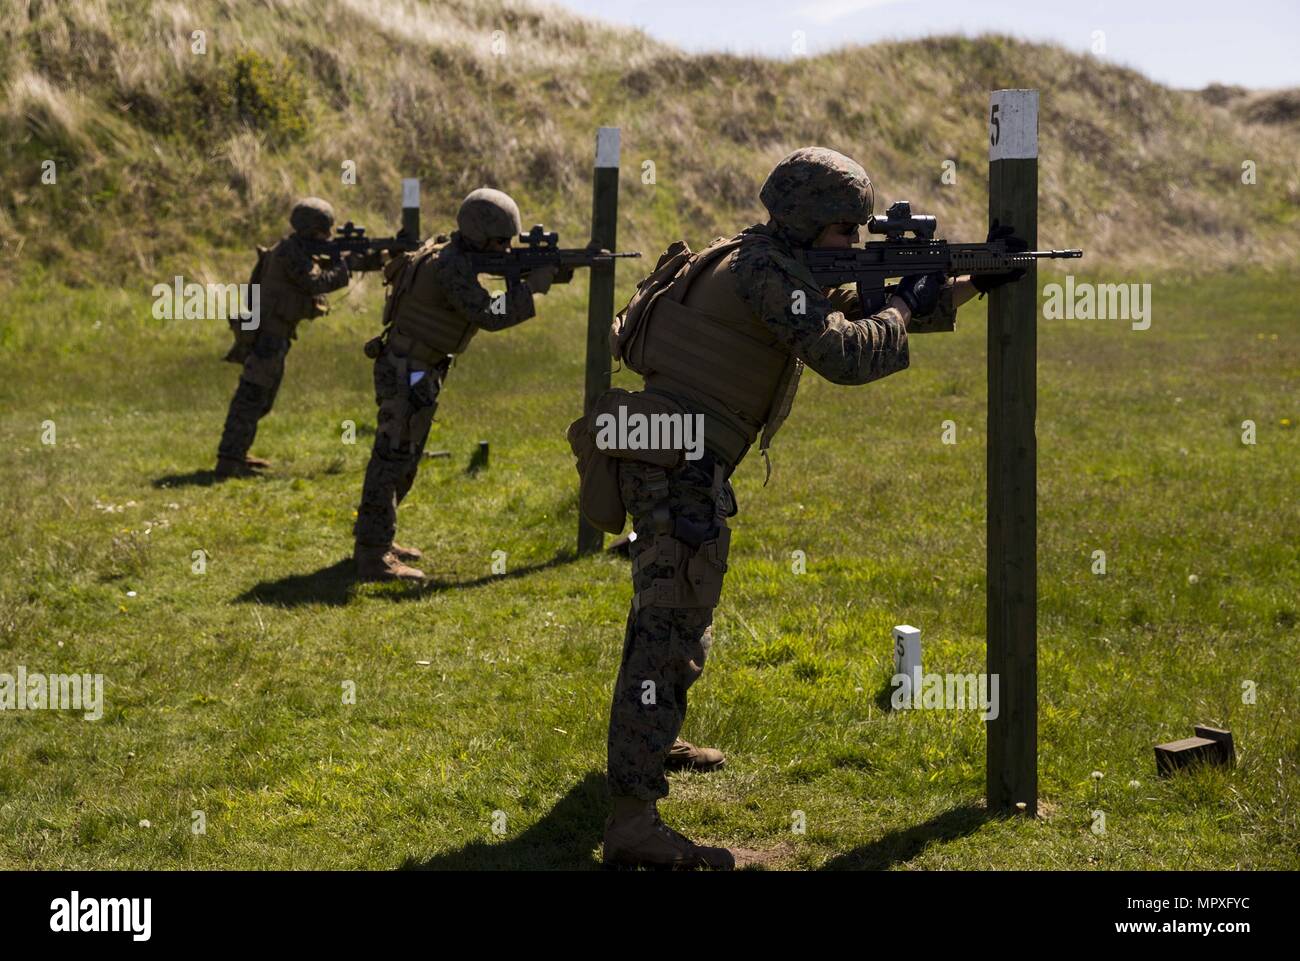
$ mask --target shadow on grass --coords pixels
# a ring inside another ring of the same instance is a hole
[[[892,675],[891,677],[883,679],[881,687],[877,690],[874,701],[876,708],[886,714],[890,713],[894,710],[892,701],[894,693],[897,689],[893,682]]]
[[[159,489],[186,487],[208,487],[218,482],[213,469],[195,471],[185,474],[175,474],[162,476],[154,479],[151,483],[154,488]]]
[[[819,870],[885,870],[896,864],[907,862],[920,854],[932,844],[952,841],[974,833],[986,822],[996,818],[983,805],[966,804],[948,810],[919,825],[893,831],[877,840],[828,860]]]
[[[459,849],[437,855],[423,862],[409,857],[400,870],[571,870],[592,869],[600,867],[595,851],[603,836],[604,822],[608,809],[608,794],[604,774],[592,771],[570,789],[544,817],[515,837],[498,842],[475,840]]]
[[[261,603],[289,607],[316,604],[339,606],[347,604],[357,583],[355,562],[349,557],[311,573],[290,575],[274,580],[260,582],[234,599],[239,603]],[[453,581],[431,578],[422,584],[392,583],[379,585],[367,597],[398,602],[410,601],[447,590],[473,588],[495,582],[508,581],[578,560],[577,552],[566,550],[558,553],[548,561],[521,566],[500,575],[490,574],[463,581]]]
[[[271,581],[262,581],[250,588],[235,599],[237,603],[256,603],[292,607],[310,604],[325,604],[331,606],[342,606],[348,602],[352,586],[356,580],[355,562],[349,557],[340,560],[329,566],[308,574],[291,575]]]

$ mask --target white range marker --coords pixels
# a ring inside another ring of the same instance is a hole
[[[1039,94],[1038,90],[1020,89],[1008,89],[991,92],[990,101],[989,126],[990,161],[1005,159],[1033,159],[1038,157],[1038,114]]]
[[[619,127],[599,127],[597,134],[595,168],[618,168],[620,164],[620,140],[621,136]]]
[[[908,625],[900,625],[893,628],[894,652],[894,676],[902,675],[907,679],[900,685],[900,689],[907,692],[909,702],[912,696],[912,677],[921,671],[921,634],[918,628]]]
[[[419,208],[420,204],[420,195],[419,180],[416,178],[404,178],[402,181],[402,208]]]

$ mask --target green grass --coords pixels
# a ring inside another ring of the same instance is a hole
[[[430,447],[452,450],[451,461],[428,461],[400,517],[400,539],[425,548],[432,585],[355,587],[345,563],[374,414],[362,344],[377,323],[374,281],[300,336],[276,410],[265,423],[254,450],[277,461],[274,477],[211,486],[206,478],[237,369],[217,362],[226,338],[222,322],[152,321],[145,298],[96,287],[70,291],[33,275],[8,293],[0,334],[0,672],[102,672],[108,687],[103,720],[50,711],[0,714],[0,866],[53,868],[592,867],[602,825],[605,723],[630,589],[624,560],[573,557],[576,477],[563,435],[581,396],[584,289],[548,296],[541,320],[501,335],[482,335],[451,372]],[[1281,275],[1161,277],[1155,282],[1155,321],[1146,332],[1119,321],[1042,322],[1039,333],[1040,773],[1045,816],[1036,821],[989,819],[982,812],[984,735],[976,713],[882,711],[890,667],[890,627],[907,621],[923,629],[926,670],[983,670],[984,324],[980,305],[964,308],[958,333],[915,338],[912,369],[861,390],[838,388],[810,376],[775,449],[771,484],[756,457],[736,475],[740,511],[713,652],[683,734],[729,752],[724,773],[677,777],[663,813],[680,831],[715,842],[784,849],[784,867],[1031,868],[1295,868],[1299,866],[1298,551],[1297,332],[1291,278]],[[1190,734],[1193,722],[1225,724],[1237,735],[1238,768],[1155,779],[1151,745]],[[491,440],[491,468],[473,478],[463,470],[478,439]],[[491,575],[493,551],[506,551],[508,576]],[[211,555],[206,575],[190,572],[196,549]],[[1242,445],[1240,423],[1258,424],[1258,444]],[[945,419],[958,424],[958,444],[940,444]],[[340,443],[346,419],[359,425],[356,446]],[[807,552],[807,574],[791,573],[792,551]],[[57,444],[41,445],[42,421],[55,421]],[[1090,572],[1096,549],[1107,551],[1107,575]],[[207,834],[190,833],[194,810],[206,812]],[[1242,682],[1257,683],[1257,704],[1242,704]],[[1106,812],[1106,835],[1089,830],[1096,809]],[[492,834],[493,811],[506,812],[506,835]],[[807,834],[791,832],[793,811],[806,813]],[[343,682],[356,682],[356,705],[342,704]]]

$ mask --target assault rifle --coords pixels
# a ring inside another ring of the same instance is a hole
[[[609,263],[618,258],[640,258],[640,251],[611,252],[592,246],[584,248],[562,248],[558,246],[558,233],[546,231],[542,225],[533,225],[530,231],[519,235],[520,245],[504,252],[469,252],[471,263],[476,272],[505,278],[509,286],[517,283],[520,278],[536,268],[552,265],[558,267],[556,282],[564,283],[571,279],[573,269],[579,267],[591,267],[597,264]]]
[[[403,231],[392,237],[375,238],[366,235],[366,228],[348,221],[342,227],[336,228],[335,236],[329,240],[303,239],[303,243],[308,253],[314,256],[324,256],[336,261],[343,253],[348,252],[361,255],[350,259],[349,268],[355,271],[377,270],[383,268],[382,257],[376,256],[385,252],[391,255],[399,252],[415,250],[421,246],[421,242]]]
[[[943,273],[950,277],[1006,273],[1029,265],[1040,259],[1082,258],[1083,251],[1079,249],[1020,251],[1009,248],[1005,239],[982,243],[953,243],[933,238],[938,223],[932,215],[913,215],[908,201],[899,201],[890,206],[884,217],[872,217],[866,226],[871,234],[885,234],[885,240],[848,248],[814,248],[797,253],[822,288],[836,287],[851,283],[856,284],[864,316],[870,316],[883,308],[898,287],[885,285],[887,280],[917,274]]]

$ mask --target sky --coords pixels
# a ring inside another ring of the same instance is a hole
[[[791,57],[795,31],[802,31],[807,55],[818,55],[839,46],[948,33],[1005,33],[1033,40],[1047,40],[1133,68],[1166,85],[1196,89],[1215,82],[1258,88],[1300,87],[1300,0],[1180,0],[1127,0],[1086,0],[1070,3],[1049,0],[805,0],[551,0],[582,15],[642,28],[655,38],[690,51],[721,51]]]

